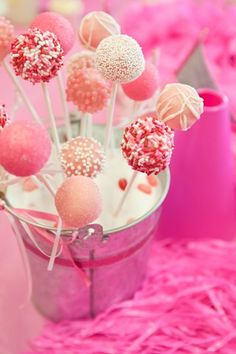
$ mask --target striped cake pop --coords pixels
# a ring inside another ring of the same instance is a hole
[[[80,175],[88,177],[95,177],[102,171],[104,164],[105,158],[105,154],[103,149],[100,143],[93,138],[78,136],[63,145],[61,153],[61,159],[62,165],[68,177],[73,176]]]
[[[173,84],[167,84],[161,92],[158,100],[157,107],[157,112],[159,119],[166,123],[170,128],[178,130],[188,130],[200,117],[203,112],[203,100],[198,94],[196,90],[192,87],[184,84],[175,83]]]
[[[95,50],[101,41],[105,38],[112,35],[120,34],[120,27],[113,17],[106,13],[102,11],[95,11],[89,13],[85,16],[83,18],[80,24],[78,35],[81,42],[85,47],[91,50]]]

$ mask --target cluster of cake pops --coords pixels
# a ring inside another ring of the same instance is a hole
[[[161,90],[159,97],[155,102],[156,108],[155,113],[149,110],[142,116],[135,116],[129,123],[124,132],[120,150],[135,174],[157,175],[169,165],[174,145],[174,129],[187,130],[199,119],[203,109],[203,103],[195,89],[186,85],[170,84],[160,90],[158,74],[156,67],[149,60],[145,60],[142,50],[136,40],[125,34],[120,34],[120,27],[113,17],[103,12],[93,12],[86,15],[82,20],[78,30],[78,37],[85,49],[69,58],[67,68],[66,88],[62,87],[61,70],[64,63],[64,57],[73,46],[76,38],[71,24],[59,14],[47,12],[37,16],[27,31],[13,39],[13,26],[6,19],[0,18],[0,59],[4,60],[9,53],[14,74],[3,61],[4,65],[35,120],[18,120],[10,122],[3,106],[1,110],[0,125],[0,164],[8,173],[11,180],[11,175],[22,178],[33,176],[37,178],[42,177],[53,152],[53,157],[56,162],[61,180],[58,189],[48,188],[55,200],[55,205],[64,227],[79,228],[94,222],[102,211],[102,202],[101,193],[96,183],[96,178],[103,170],[106,158],[110,156],[114,117],[114,110],[117,100],[117,95],[125,95],[134,102],[143,102],[155,98],[156,91]],[[43,125],[36,111],[22,89],[19,78],[42,86],[51,126],[52,141],[47,130]],[[58,80],[59,90],[64,106],[64,119],[67,141],[62,144],[57,129],[57,125],[47,85],[54,77]],[[104,109],[107,105],[107,119],[104,142],[104,146],[93,138],[91,129],[93,114]],[[80,113],[84,128],[80,135],[74,138],[66,101],[71,102]],[[124,195],[119,210],[125,201],[135,176],[123,187]],[[39,179],[48,187],[43,177]]]

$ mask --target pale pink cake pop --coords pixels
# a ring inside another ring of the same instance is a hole
[[[126,83],[134,80],[141,75],[144,70],[145,66],[144,58],[141,47],[139,45],[136,40],[129,36],[125,35],[114,35],[106,38],[102,40],[97,48],[96,53],[96,66],[97,68],[107,80],[114,82],[122,83]]]
[[[139,118],[130,124],[125,130],[121,144],[122,152],[128,163],[134,170],[145,173],[148,175],[152,174],[158,174],[167,167],[170,163],[171,158],[174,145],[174,133],[166,124],[153,117],[147,115]]]
[[[70,58],[67,64],[67,71],[70,76],[75,69],[75,71],[86,68],[95,68],[95,58],[94,53],[87,51],[83,51],[78,53],[77,53]]]
[[[11,47],[11,41],[13,40],[14,36],[14,27],[9,20],[1,16],[0,17],[0,61],[1,61],[10,53]]]
[[[51,79],[56,76],[63,63],[63,51],[60,44],[55,35],[55,34],[47,31],[43,32],[38,29],[29,29],[27,33],[18,36],[12,44],[11,57],[14,70],[17,76],[20,76],[24,79],[33,83],[43,82],[47,82]]]
[[[106,105],[110,96],[111,92],[111,86],[96,69],[92,68],[85,68],[77,71],[73,71],[71,75],[67,78],[67,86],[66,90],[67,96],[67,100],[73,102],[73,104],[77,106],[78,110],[84,113],[94,113],[99,111],[103,109]]]
[[[36,17],[32,23],[30,28],[37,28],[43,31],[43,32],[48,31],[54,33],[59,41],[64,52],[66,55],[73,46],[75,41],[75,33],[71,24],[66,18],[62,16],[57,13],[51,12],[45,12],[36,16]]]
[[[5,105],[0,105],[0,132],[8,125],[10,124],[10,119],[8,113],[6,112]]]
[[[71,176],[80,175],[88,177],[96,177],[102,170],[104,165],[105,157],[105,153],[100,143],[93,138],[79,136],[69,141],[62,146],[61,157],[62,165],[66,172],[67,176]]]
[[[96,12],[91,12],[84,16],[80,24],[78,35],[81,42],[85,47],[91,50],[95,50],[101,41],[105,38],[112,35],[120,34],[120,27],[113,17],[106,13],[102,11],[94,11]]]
[[[175,83],[166,85],[160,94],[157,105],[157,112],[159,119],[166,123],[170,128],[178,130],[188,130],[200,117],[203,112],[203,100],[198,94],[196,90],[192,86],[181,84]]]
[[[50,138],[45,128],[39,124],[29,120],[19,120],[11,123],[11,124],[4,128],[0,135],[0,164],[4,167],[6,171],[15,176],[27,177],[37,173],[41,170],[48,160],[51,152],[51,143]]]
[[[157,70],[155,66],[151,63],[146,62],[145,68],[142,74],[136,79],[126,84],[122,85],[123,90],[127,96],[133,100],[138,101],[143,101],[148,99],[152,97],[156,91],[158,87],[159,83],[159,79]]]
[[[92,222],[98,218],[102,210],[102,200],[100,192],[98,187],[92,179],[88,177],[80,176],[72,176],[65,180],[58,190],[55,197],[55,204],[60,217],[65,225],[69,227],[76,227],[74,228],[82,227]]]

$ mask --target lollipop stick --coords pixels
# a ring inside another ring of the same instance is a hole
[[[62,222],[61,218],[59,218],[57,228],[54,242],[52,250],[51,255],[48,266],[48,271],[52,271],[53,269],[54,264],[57,253],[58,248],[60,240],[62,227]]]
[[[95,317],[94,300],[94,268],[92,267],[91,266],[89,271],[90,285],[90,317],[93,318]],[[94,260],[94,256],[95,254],[94,250],[91,250],[89,253],[89,257],[90,261],[92,261]]]
[[[86,136],[87,124],[87,118],[86,114],[81,114],[80,119],[80,136]]]
[[[109,103],[108,120],[106,126],[106,128],[104,144],[105,151],[107,151],[109,147],[112,133],[113,118],[114,116],[115,103],[117,94],[118,84],[114,82],[111,95],[110,105]]]
[[[53,137],[56,148],[58,155],[60,155],[60,149],[61,151],[59,137],[58,135],[56,123],[55,118],[53,112],[52,104],[50,98],[48,90],[46,83],[42,83],[42,87],[46,104],[47,106],[50,122],[52,130]]]
[[[60,96],[62,103],[64,115],[64,120],[66,132],[67,140],[73,139],[72,138],[72,131],[71,127],[70,120],[69,112],[67,104],[64,90],[63,85],[63,79],[61,73],[59,72],[57,77],[57,81],[59,90]]]
[[[134,171],[130,180],[126,188],[122,198],[114,214],[114,216],[118,216],[118,215],[120,212],[122,208],[133,185],[138,174],[138,171]]]
[[[18,79],[13,73],[9,66],[8,66],[7,62],[3,60],[2,64],[5,70],[14,84],[22,98],[25,104],[29,110],[32,115],[32,116],[37,122],[41,123],[40,117],[38,115],[32,104],[24,91]]]
[[[92,137],[93,128],[92,121],[92,116],[91,114],[87,114],[87,129],[86,136],[88,137]]]

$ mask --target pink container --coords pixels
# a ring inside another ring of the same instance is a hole
[[[168,196],[163,206],[163,211],[160,219],[158,235],[162,237],[172,237],[176,239],[185,238],[195,239],[204,238],[217,238],[230,239],[234,236],[235,230],[235,202],[233,168],[233,158],[232,154],[230,121],[228,99],[216,91],[208,89],[202,89],[198,91],[204,100],[204,112],[201,118],[192,129],[186,132],[180,132],[176,133],[175,142],[175,149],[171,165],[171,177],[172,182]]]
[[[24,241],[28,256],[32,275],[33,287],[33,301],[36,307],[46,317],[54,321],[69,320],[92,317],[116,303],[132,297],[143,281],[146,271],[152,237],[155,233],[160,213],[160,207],[167,194],[169,186],[169,171],[167,170],[159,176],[163,189],[162,197],[148,213],[128,226],[103,232],[102,228],[98,225],[91,225],[79,230],[75,241],[68,246],[70,252],[77,267],[73,266],[72,261],[68,256],[68,252],[62,252],[55,262],[52,272],[46,271],[49,259],[37,250],[22,226],[22,218],[17,217],[11,209],[8,209],[14,217],[17,228]],[[34,238],[46,253],[50,255],[52,245],[45,241],[32,224],[27,222]],[[78,266],[90,277],[91,285],[86,285],[84,278],[78,270]],[[91,227],[96,231],[93,236],[84,238]],[[72,231],[62,235],[65,241],[71,239]],[[51,235],[50,230],[43,229]]]

